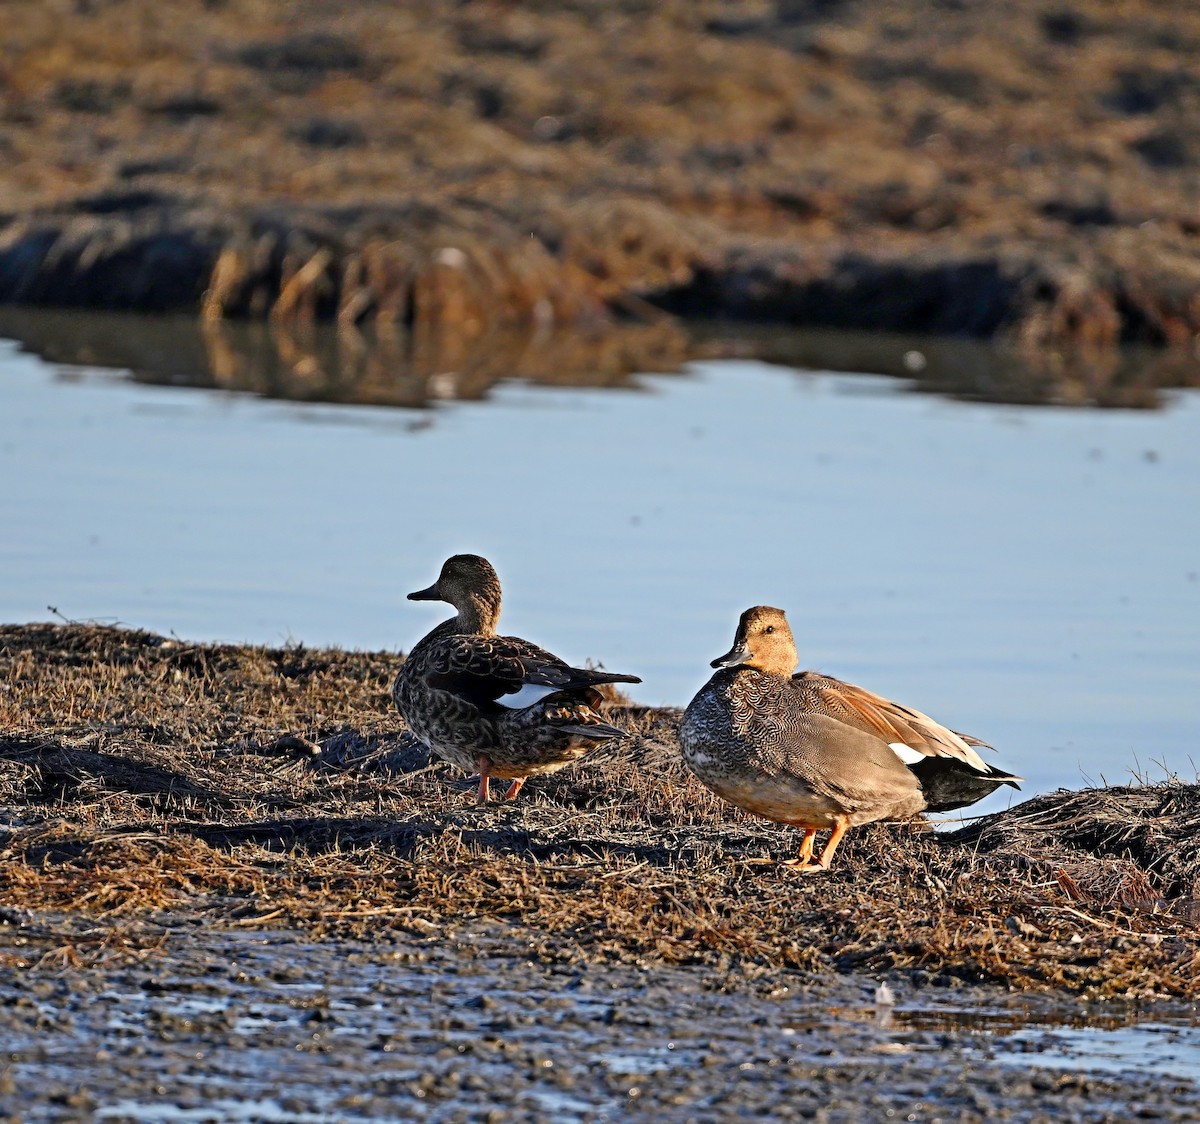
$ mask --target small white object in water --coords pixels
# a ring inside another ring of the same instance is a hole
[[[427,391],[430,397],[437,399],[448,400],[454,399],[457,393],[458,373],[453,371],[446,371],[431,375],[427,382]]]
[[[905,367],[908,371],[916,373],[924,370],[928,364],[925,355],[918,350],[908,350],[903,357],[903,362]]]
[[[896,1001],[896,996],[892,990],[886,982],[881,982],[878,986],[875,996],[875,1003],[877,1006],[890,1007],[895,1005]]]

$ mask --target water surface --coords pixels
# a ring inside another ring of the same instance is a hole
[[[1027,791],[1195,770],[1200,692],[1200,394],[1167,391],[1160,411],[1070,410],[964,402],[918,393],[902,378],[793,369],[747,359],[694,361],[680,374],[631,377],[623,388],[565,388],[512,380],[489,386],[485,402],[458,401],[454,374],[446,371],[437,406],[411,409],[277,401],[219,391],[139,385],[117,370],[50,362],[0,344],[0,617],[12,621],[47,619],[50,605],[69,618],[113,620],[192,638],[404,649],[445,614],[443,607],[406,602],[405,593],[429,584],[447,553],[474,550],[493,559],[505,584],[505,629],[535,638],[571,661],[591,659],[643,676],[639,700],[683,705],[709,674],[708,660],[727,650],[739,611],[758,602],[788,609],[803,662],[897,698],[997,745],[1001,764],[1028,777]]]

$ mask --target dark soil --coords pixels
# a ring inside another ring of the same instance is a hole
[[[334,937],[316,943],[303,933],[210,928],[167,917],[171,927],[129,923],[85,969],[71,967],[71,950],[96,947],[96,926],[49,914],[19,928],[0,925],[0,949],[16,951],[31,967],[0,973],[0,1116],[21,1122],[82,1120],[295,1121],[391,1120],[572,1122],[629,1119],[712,1122],[746,1117],[845,1124],[888,1119],[932,1122],[1195,1120],[1195,1082],[1131,1056],[1121,1074],[1094,1072],[1055,1043],[1055,1022],[1112,1028],[1148,1014],[1117,1005],[1072,1011],[1041,998],[1004,996],[978,988],[919,988],[897,981],[894,1007],[878,1006],[874,980],[803,973],[577,962],[544,958],[508,927],[471,925],[423,939],[385,928],[367,940]],[[1182,1014],[1157,1008],[1158,1034],[1170,1034],[1162,1022]]]
[[[11,0],[6,4],[0,110],[0,301],[304,320],[317,315],[350,325],[410,328],[424,348],[450,336],[469,345],[501,326],[602,325],[621,315],[653,320],[656,309],[848,327],[1009,337],[1030,351],[1067,344],[1093,351],[1120,342],[1187,345],[1200,329],[1200,242],[1195,171],[1200,151],[1200,11],[1168,0],[1001,0],[987,4],[880,0],[573,3],[331,3],[218,0],[198,5],[141,0]]]
[[[878,825],[852,832],[827,876],[800,876],[772,861],[793,855],[798,840],[790,830],[751,819],[717,800],[682,767],[675,739],[679,712],[613,705],[613,717],[634,735],[554,776],[529,782],[518,801],[474,808],[469,778],[435,762],[405,734],[386,692],[401,659],[397,654],[196,645],[141,632],[89,625],[0,627],[0,896],[11,911],[64,911],[88,920],[87,941],[64,940],[58,955],[77,965],[112,956],[126,927],[166,913],[215,927],[304,929],[315,937],[429,936],[471,923],[503,924],[534,958],[575,963],[675,964],[818,972],[891,971],[916,985],[989,984],[1111,998],[1200,997],[1200,787],[1176,784],[1045,794],[954,834],[932,833],[918,824]],[[0,949],[0,966],[24,959]]]

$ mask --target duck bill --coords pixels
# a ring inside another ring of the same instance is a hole
[[[738,666],[746,662],[750,657],[750,653],[744,645],[736,644],[729,652],[711,662],[710,666],[714,668],[728,668]]]
[[[416,591],[408,594],[406,599],[417,601],[442,600],[436,583],[425,589]]]

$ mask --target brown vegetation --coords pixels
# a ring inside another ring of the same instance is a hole
[[[675,739],[678,712],[625,707],[615,712],[635,736],[527,789],[517,802],[472,808],[468,779],[427,758],[403,731],[386,695],[399,655],[190,644],[141,632],[89,626],[0,627],[0,888],[10,919],[22,910],[64,910],[94,918],[90,941],[105,927],[192,916],[219,925],[295,926],[365,935],[392,928],[427,935],[487,921],[507,925],[543,955],[576,959],[657,960],[815,969],[898,968],[935,982],[988,981],[1025,989],[1060,988],[1102,996],[1200,995],[1200,787],[1178,784],[1047,795],[946,837],[906,825],[880,825],[855,834],[828,876],[804,878],[774,864],[796,845],[788,830],[749,819],[718,801],[682,768]]]
[[[5,7],[5,51],[0,81],[0,300],[302,319],[317,315],[475,337],[499,323],[587,323],[655,301],[670,309],[862,327],[1010,336],[1026,346],[1189,343],[1200,329],[1200,238],[1193,171],[1200,156],[1200,13],[1167,0],[1005,0],[997,3],[747,0],[436,4],[117,0],[11,0]]]

